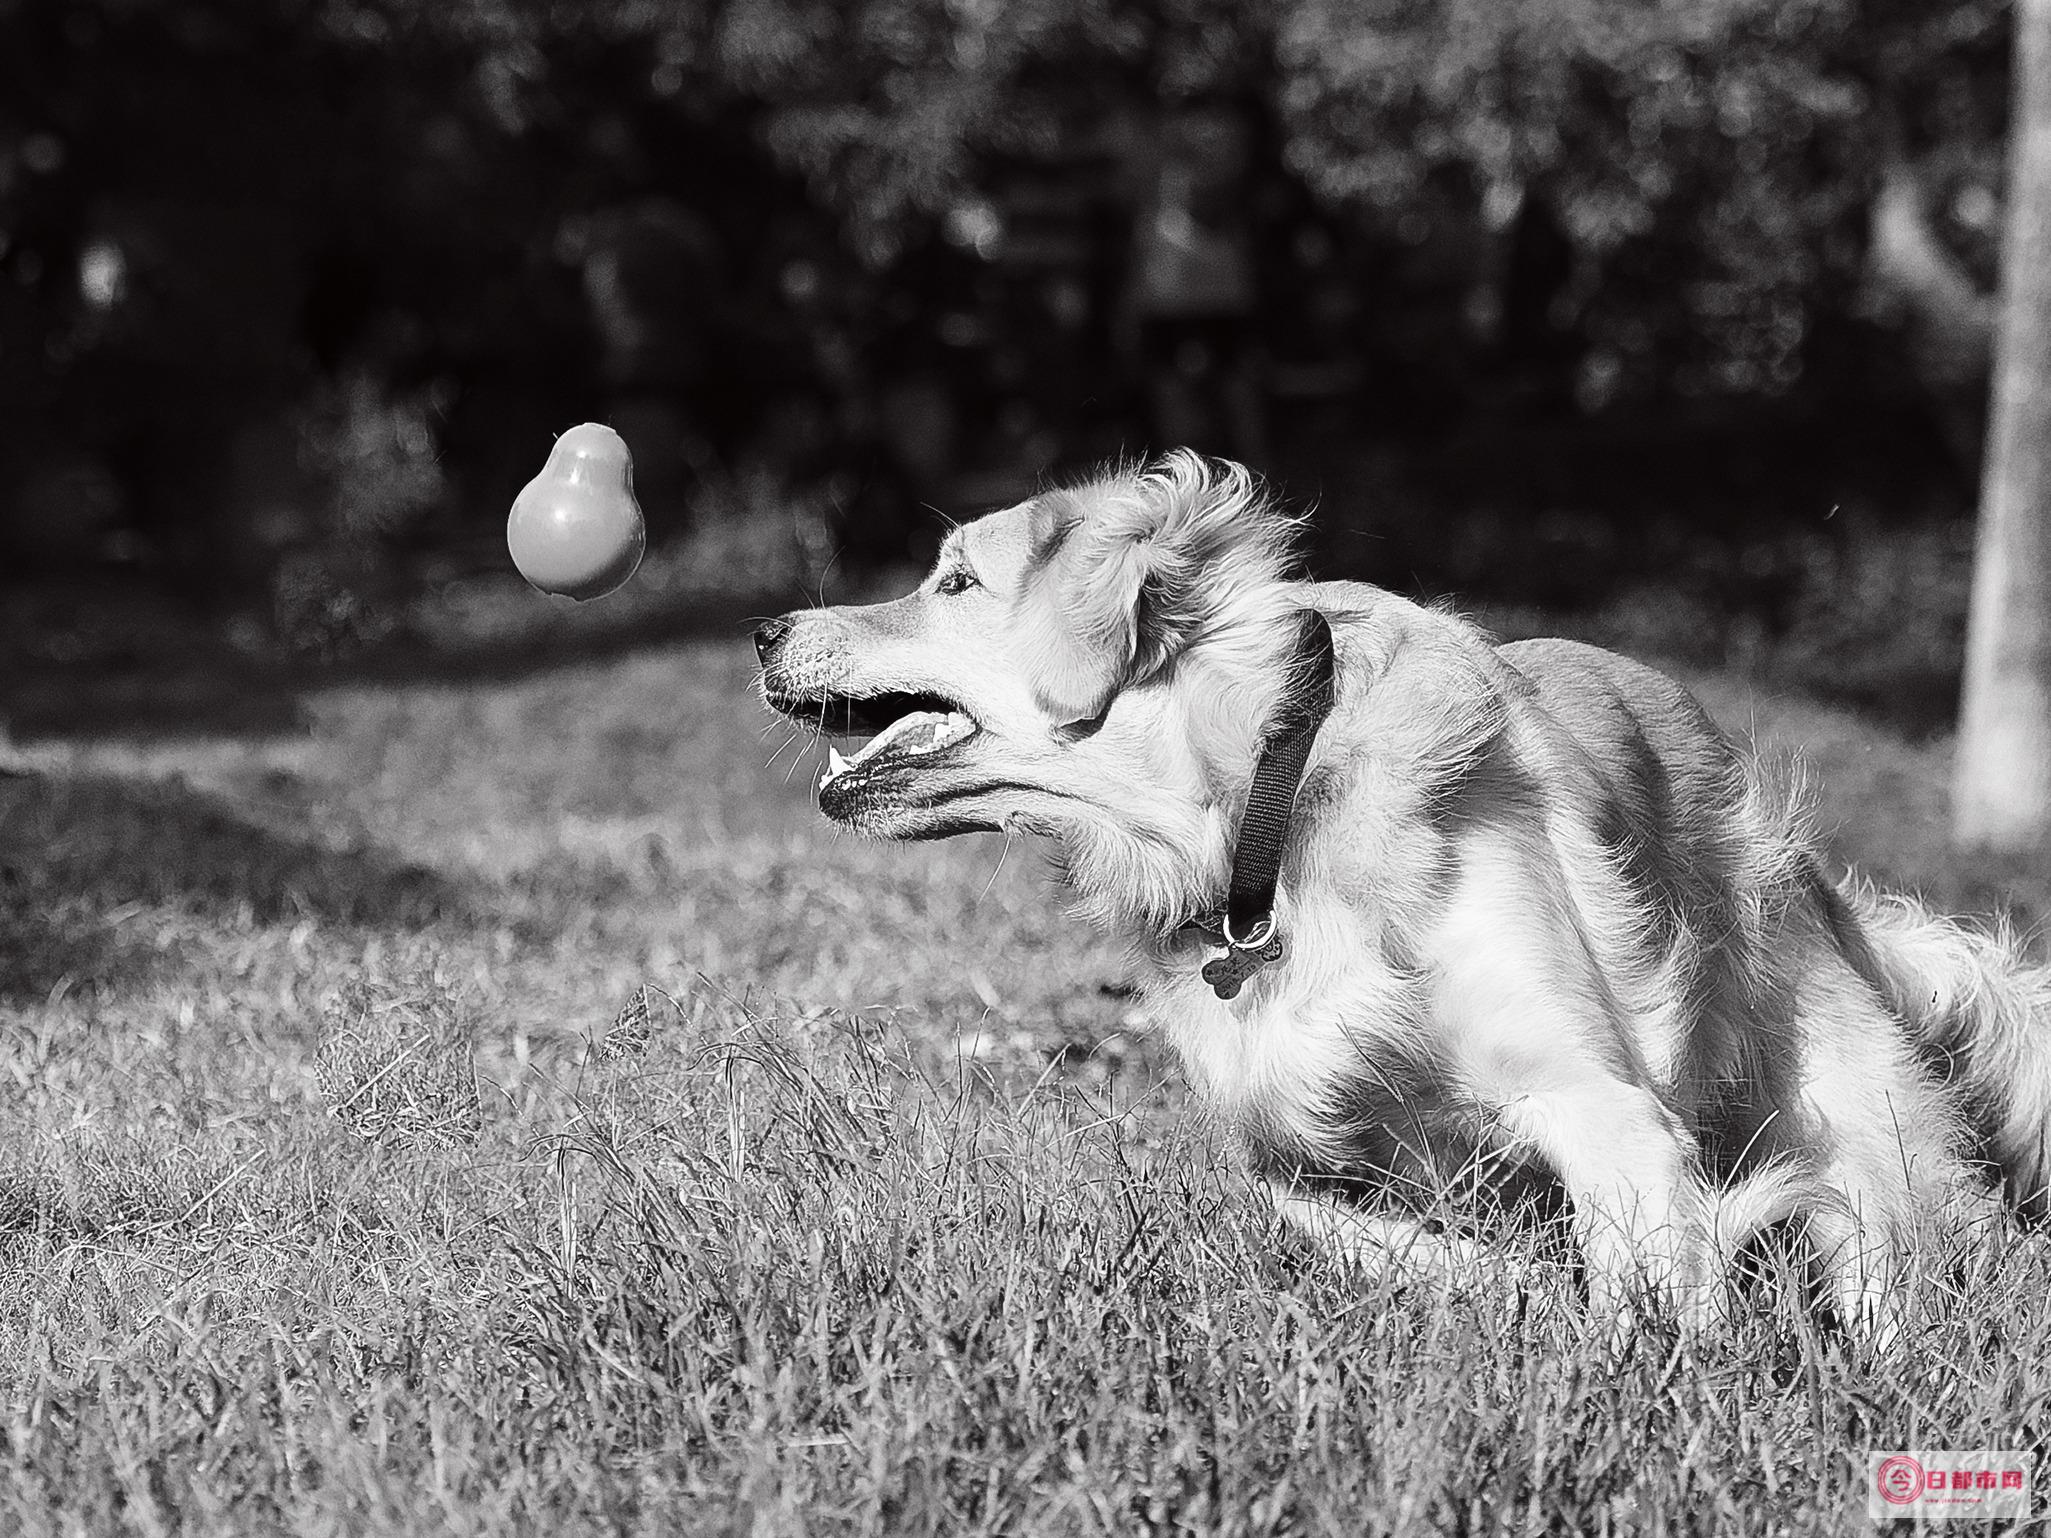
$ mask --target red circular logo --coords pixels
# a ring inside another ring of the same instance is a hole
[[[1885,1458],[1876,1469],[1876,1482],[1879,1493],[1889,1504],[1906,1505],[1914,1501],[1924,1488],[1924,1471],[1918,1459],[1905,1454],[1897,1454]]]

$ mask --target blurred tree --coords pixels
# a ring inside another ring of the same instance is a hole
[[[1963,706],[1954,783],[1954,832],[1961,843],[2018,852],[2040,850],[2051,836],[2051,0],[2015,0],[2016,46],[2008,208],[1994,401],[1976,561]]]
[[[404,362],[401,317],[379,285],[395,267],[425,286],[450,269],[420,218],[405,219],[406,200],[446,169],[445,141],[426,131],[457,62],[430,42],[386,54],[381,38],[329,31],[298,3],[135,6],[116,0],[0,5],[0,409],[34,431],[9,435],[14,453],[0,447],[0,488],[36,475],[43,456],[88,453],[121,474],[132,524],[196,587],[243,598],[264,579],[279,548],[309,535],[331,490],[302,450],[307,410],[323,415],[333,392],[321,381],[357,370],[386,388]],[[495,237],[484,198],[470,197],[457,295],[475,293]]]
[[[1571,256],[1549,301],[1554,324],[1580,333],[1579,390],[1585,404],[1662,386],[1695,395],[1779,394],[1799,378],[1818,317],[1844,313],[1863,296],[1864,213],[1884,168],[1916,158],[1934,139],[1994,144],[1999,116],[1981,101],[1998,72],[2003,5],[1987,0],[1916,6],[1885,0],[1732,0],[1659,7],[1623,0],[1291,0],[1278,31],[1278,93],[1293,163],[1324,196],[1381,211],[1398,226],[1462,211],[1523,241],[1532,222],[1560,233]]]
[[[197,589],[245,603],[291,553],[323,546],[312,566],[292,555],[296,585],[321,564],[370,568],[444,504],[438,450],[455,444],[449,488],[485,505],[508,498],[550,430],[589,411],[599,355],[570,227],[647,183],[648,140],[624,125],[623,112],[666,116],[641,55],[578,29],[551,36],[544,8],[216,0],[161,7],[106,0],[0,0],[0,406],[17,430],[0,437],[0,535],[52,464],[79,457],[112,470],[142,544]],[[717,126],[693,123],[662,187],[720,175],[736,157]],[[763,219],[774,183],[757,177],[752,200],[724,199],[741,221]],[[759,174],[767,157],[744,146],[740,160]]]
[[[1118,309],[1131,307],[1130,225],[1159,179],[1168,118],[1221,107],[1247,125],[1247,235],[1259,281],[1245,328],[1293,350],[1294,380],[1349,379],[1405,427],[1485,402],[1510,374],[1543,375],[1553,410],[1659,393],[1772,397],[1829,363],[1820,337],[1862,323],[1879,288],[1961,399],[1976,391],[1984,354],[1984,242],[2000,208],[1988,164],[2001,132],[2006,0],[1281,0],[181,0],[0,0],[0,405],[18,425],[0,444],[0,502],[58,446],[119,463],[141,521],[198,567],[233,572],[251,521],[233,511],[280,477],[282,433],[300,431],[299,469],[317,481],[364,467],[366,497],[426,509],[409,447],[431,431],[451,503],[502,508],[548,428],[619,400],[689,443],[675,463],[767,443],[807,475],[890,458],[912,496],[978,422],[1011,423],[990,456],[1038,462],[1053,396],[1102,396],[1129,419],[1147,394],[1119,374]],[[1837,383],[1877,388],[1839,363]]]
[[[1476,328],[1509,352],[1568,370],[1568,395],[1584,409],[1632,395],[1771,396],[1784,393],[1828,355],[1818,336],[1879,316],[1905,334],[1909,362],[1936,393],[1976,392],[1985,376],[1984,275],[1973,258],[1995,218],[2007,45],[2006,0],[1726,0],[1651,8],[1635,0],[1157,0],[1114,7],[1097,0],[931,5],[911,0],[775,0],[705,8],[709,53],[687,27],[667,47],[714,63],[724,84],[755,96],[766,142],[845,218],[857,250],[886,267],[916,227],[977,196],[993,160],[1054,156],[1077,137],[1196,100],[1233,98],[1268,119],[1266,181],[1298,177],[1324,206],[1367,222],[1398,248],[1427,249],[1439,282],[1466,273],[1424,358]]]

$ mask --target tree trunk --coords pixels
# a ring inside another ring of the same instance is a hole
[[[1962,715],[1954,779],[1954,837],[1959,844],[2012,851],[2042,848],[2051,832],[2051,0],[2017,0],[2008,203],[1992,404],[1972,598]]]

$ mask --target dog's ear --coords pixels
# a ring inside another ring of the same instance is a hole
[[[1244,611],[1246,597],[1284,578],[1292,556],[1292,524],[1262,498],[1248,470],[1179,450],[1140,472],[1115,475],[1088,487],[1048,495],[1034,505],[1030,526],[1037,588],[1054,610],[1040,627],[1042,704],[1064,721],[1100,717],[1117,690],[1142,680],[1209,631],[1229,627]]]

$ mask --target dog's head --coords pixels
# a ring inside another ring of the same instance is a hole
[[[1247,471],[1184,452],[1074,488],[1054,490],[953,530],[925,582],[905,597],[877,605],[802,610],[765,623],[757,632],[764,697],[773,708],[826,733],[871,737],[851,758],[833,748],[820,790],[820,808],[834,820],[886,838],[930,838],[1015,825],[1058,834],[1077,821],[1130,815],[1135,795],[1182,790],[1206,771],[1172,739],[1195,728],[1169,701],[1171,680],[1206,658],[1255,681],[1285,622],[1292,525],[1260,497]],[[1228,753],[1260,728],[1229,676],[1198,705],[1213,745]]]

